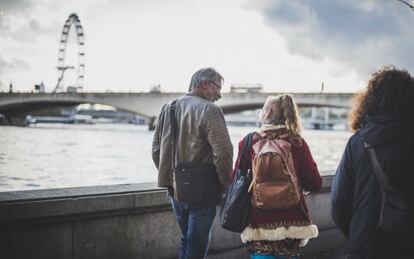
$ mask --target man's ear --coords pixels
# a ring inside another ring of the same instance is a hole
[[[201,85],[203,89],[207,89],[209,85],[209,82],[207,81],[203,81]]]

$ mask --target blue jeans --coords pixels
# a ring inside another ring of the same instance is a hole
[[[216,206],[196,206],[183,202],[178,202],[172,197],[170,197],[174,213],[180,226],[182,234],[180,251],[179,254],[179,259],[200,259],[205,257],[207,252],[211,229],[214,218],[216,214]]]
[[[271,255],[261,254],[250,254],[250,258],[253,259],[284,259],[288,257],[282,256]],[[292,257],[295,258],[299,258],[297,257]]]

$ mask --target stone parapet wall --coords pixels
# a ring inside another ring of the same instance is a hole
[[[87,259],[100,258],[112,258],[116,259],[129,258],[176,258],[180,240],[180,231],[175,219],[165,190],[156,187],[155,182],[146,184],[134,184],[56,189],[10,192],[0,192],[0,258],[54,258],[83,258]],[[345,240],[336,228],[330,216],[330,206],[329,193],[332,176],[324,176],[323,191],[306,196],[314,223],[318,225],[320,232],[320,237],[310,241],[303,251],[308,254],[343,245]],[[209,254],[209,258],[241,258],[240,253],[241,242],[239,234],[226,231],[220,227],[219,217],[216,217],[213,227]]]

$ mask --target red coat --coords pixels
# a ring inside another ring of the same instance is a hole
[[[311,220],[308,215],[308,211],[303,194],[301,194],[303,209],[299,206],[291,209],[276,211],[264,211],[253,207],[250,218],[250,228],[276,229],[277,227],[302,226],[307,226],[312,224]],[[303,138],[294,138],[287,137],[283,138],[292,144],[291,149],[295,172],[297,176],[299,184],[304,191],[316,191],[320,190],[322,183],[322,179],[319,173],[318,169],[307,144]],[[238,156],[235,164],[235,168],[239,167],[241,151],[244,144],[243,138],[239,144]],[[256,133],[253,138],[252,145],[257,142],[260,138]],[[253,148],[249,147],[249,152],[252,162],[254,157]],[[274,130],[266,131],[267,135],[273,134]],[[244,162],[241,166],[247,166]],[[234,170],[233,175],[234,177],[236,169]]]

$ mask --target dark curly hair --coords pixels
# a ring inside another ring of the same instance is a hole
[[[350,114],[349,120],[351,128],[355,131],[362,127],[366,115],[377,115],[396,114],[402,116],[412,117],[414,113],[414,78],[405,70],[399,70],[392,66],[386,66],[373,74],[366,89],[354,96],[355,105]]]

